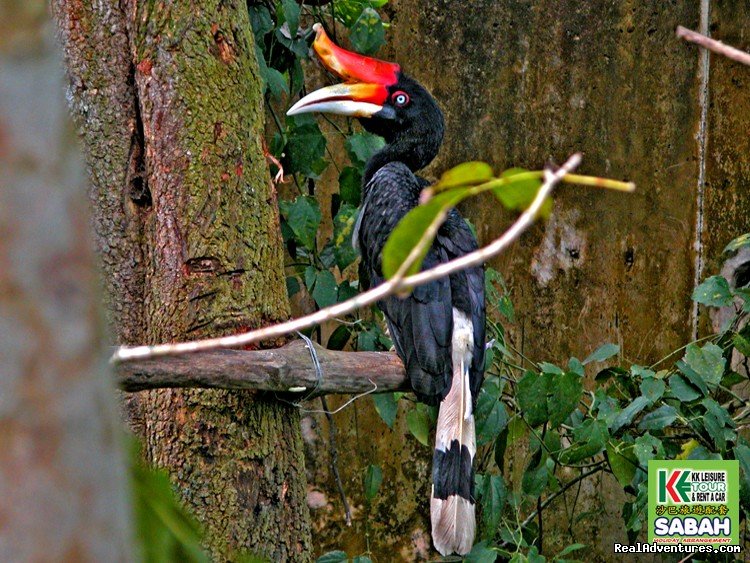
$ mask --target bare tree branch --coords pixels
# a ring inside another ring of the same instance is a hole
[[[678,26],[676,30],[676,36],[689,42],[694,43],[715,53],[749,66],[750,66],[750,53],[745,52],[708,37],[699,33],[686,28],[682,26]]]
[[[242,347],[261,341],[275,338],[311,327],[370,305],[388,296],[396,294],[407,288],[422,285],[472,266],[480,265],[501,252],[522,234],[534,221],[544,201],[557,183],[568,173],[578,166],[581,160],[581,154],[577,153],[571,156],[557,171],[545,170],[545,180],[529,207],[502,236],[487,246],[457,259],[442,264],[436,267],[405,278],[397,275],[377,287],[343,302],[296,319],[237,335],[186,342],[148,346],[121,347],[116,351],[111,360],[115,364],[126,361],[213,350]]]
[[[117,383],[123,390],[130,391],[170,387],[193,387],[235,389],[252,389],[275,392],[294,393],[300,398],[311,398],[333,393],[359,394],[373,391],[373,385],[377,386],[376,392],[406,391],[410,389],[402,363],[394,352],[341,352],[329,350],[314,344],[323,376],[319,381],[306,344],[301,341],[295,341],[281,348],[265,350],[216,350],[197,353],[188,357],[181,355],[123,362],[116,366]]]

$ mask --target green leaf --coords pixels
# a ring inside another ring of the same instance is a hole
[[[618,345],[610,343],[608,343],[601,346],[584,360],[583,363],[585,365],[592,362],[601,362],[606,360],[618,354],[620,349]]]
[[[398,407],[395,399],[393,393],[382,393],[378,394],[373,394],[373,399],[376,410],[384,422],[392,429],[396,416]]]
[[[735,348],[743,355],[750,358],[750,341],[743,334],[739,333],[735,333],[732,338],[732,342]]]
[[[368,501],[372,501],[377,494],[382,481],[382,471],[379,466],[370,464],[366,470],[364,480],[364,493],[365,497]]]
[[[502,517],[502,513],[505,505],[507,493],[505,483],[502,476],[492,475],[485,475],[482,480],[480,490],[478,491],[481,497],[482,515],[482,538],[490,540],[494,537]]]
[[[274,29],[274,24],[271,15],[266,7],[258,4],[253,4],[248,6],[250,17],[251,26],[255,36],[255,40],[258,45],[263,45],[263,40],[265,35]]]
[[[750,246],[750,233],[746,233],[736,238],[729,243],[725,248],[723,252],[725,253],[734,252],[744,247]]]
[[[640,422],[638,426],[638,430],[664,430],[676,420],[678,416],[678,413],[674,407],[667,405],[662,405],[661,407],[645,415]]]
[[[547,485],[549,477],[549,473],[544,456],[535,455],[526,469],[522,477],[522,488],[523,492],[533,497],[538,497]]]
[[[624,487],[628,486],[634,478],[637,467],[637,461],[633,449],[634,445],[623,442],[616,442],[610,441],[607,445],[607,454],[609,463],[613,473],[620,484]]]
[[[324,308],[334,304],[337,302],[337,283],[332,273],[326,269],[322,271],[318,272],[312,292],[312,296],[316,303],[320,308]]]
[[[354,167],[348,166],[343,168],[339,176],[339,194],[342,201],[356,207],[360,205],[361,191],[361,187],[362,177],[360,171]]]
[[[430,423],[428,415],[423,409],[417,407],[410,410],[407,414],[407,427],[414,437],[422,444],[429,447],[428,437],[429,438]]]
[[[548,381],[554,376],[546,373],[538,374],[528,370],[518,383],[516,391],[516,396],[520,409],[529,425],[536,426],[548,420],[547,401],[547,395]]]
[[[676,373],[669,378],[670,390],[674,396],[682,402],[689,402],[700,397],[701,393],[690,384],[683,375]]]
[[[299,26],[300,12],[300,7],[296,0],[281,0],[285,20],[288,25],[290,36],[295,38]]]
[[[315,249],[316,236],[321,220],[321,214],[318,202],[314,198],[307,196],[298,196],[292,203],[287,202],[282,209],[288,224],[292,230],[295,236],[302,245],[309,250]]]
[[[642,381],[640,385],[641,393],[648,399],[650,404],[654,404],[657,400],[661,398],[665,391],[666,385],[663,380],[654,378],[647,378]]]
[[[610,432],[613,434],[625,425],[629,424],[649,403],[648,399],[646,397],[640,396],[633,401],[617,415],[609,427]]]
[[[580,426],[575,428],[573,431],[575,441],[572,446],[562,451],[560,455],[560,462],[564,464],[575,464],[583,460],[594,456],[603,450],[609,438],[607,427],[604,421],[588,419]]]
[[[635,441],[633,451],[638,461],[642,466],[647,467],[648,461],[652,459],[664,459],[665,455],[664,449],[661,440],[647,433],[644,435],[638,437]]]
[[[281,99],[282,94],[289,95],[289,88],[286,79],[282,73],[275,69],[264,65],[262,68],[262,72],[263,78],[269,89],[273,97],[277,100]]]
[[[360,556],[356,556],[352,559],[352,563],[372,563],[372,561],[368,556],[362,555],[358,555]]]
[[[322,159],[325,154],[326,140],[315,121],[305,122],[301,119],[288,118],[288,123],[292,123],[287,135],[287,140],[282,161],[286,174],[300,173],[307,176],[317,177],[315,169],[316,163]],[[302,125],[293,125],[300,121],[303,121]]]
[[[316,560],[316,563],[340,563],[348,561],[348,557],[346,553],[338,550],[325,553]]]
[[[329,338],[327,343],[326,348],[330,350],[343,350],[349,340],[351,335],[351,331],[349,327],[345,325],[339,325],[333,332]]]
[[[352,162],[357,163],[364,166],[371,157],[385,145],[383,138],[366,132],[352,134],[346,139],[345,146]]]
[[[300,286],[298,278],[295,276],[287,276],[286,281],[287,293],[290,298],[297,294],[300,290]]]
[[[376,52],[385,42],[385,30],[380,16],[374,9],[367,7],[362,12],[350,30],[349,38],[355,51],[366,55],[370,55]]]
[[[544,373],[555,375],[561,375],[565,373],[563,369],[553,364],[546,362],[541,362],[539,365],[540,370]]]
[[[423,260],[430,248],[438,227],[445,219],[449,210],[453,207],[462,199],[463,195],[454,190],[436,196],[428,202],[409,211],[399,222],[390,235],[383,249],[382,258],[382,268],[384,276],[388,279],[392,277],[406,260],[413,249],[429,229],[433,229],[432,235],[412,264],[407,270],[406,274],[410,275],[420,271]]]
[[[536,195],[542,183],[538,177],[532,178],[519,178],[515,179],[510,183],[493,189],[492,191],[495,196],[503,205],[507,209],[517,211],[522,211],[529,207]],[[528,174],[528,170],[517,168],[512,168],[503,172],[500,177],[510,179],[521,174]],[[539,214],[542,217],[547,217],[551,213],[552,207],[552,200],[547,198],[540,209]]]
[[[580,377],[584,377],[585,375],[584,367],[580,360],[575,357],[571,357],[568,362],[568,371],[573,373]]]
[[[477,445],[483,445],[492,441],[503,431],[508,422],[508,416],[505,407],[502,402],[496,400],[491,403],[489,412],[481,416],[479,415],[480,409],[478,403],[476,417]],[[482,396],[480,393],[480,401]]]
[[[137,441],[133,440],[130,455],[131,472],[134,498],[133,500],[136,530],[140,543],[142,561],[189,561],[195,563],[208,563],[209,559],[202,546],[202,532],[199,526],[176,499],[168,476],[165,471],[152,469],[143,464]]]
[[[471,161],[460,164],[443,173],[437,183],[432,186],[432,191],[437,192],[453,188],[478,185],[493,179],[494,175],[492,168],[487,163],[476,161]]]
[[[567,418],[577,407],[583,391],[583,386],[580,376],[574,373],[566,372],[564,375],[554,377],[550,382],[551,383],[547,400],[548,406],[549,423],[553,428],[558,426],[564,422]]]
[[[725,307],[733,304],[733,296],[727,280],[723,277],[718,275],[710,277],[696,287],[692,295],[693,300],[703,305],[715,307]]]
[[[746,511],[749,504],[750,506],[750,447],[744,444],[740,444],[733,448],[734,457],[738,460],[740,469],[740,494],[742,501],[743,507]]]
[[[688,345],[683,361],[687,366],[701,377],[701,379],[710,385],[715,386],[719,384],[723,375],[725,366],[725,362],[722,349],[714,343],[708,343],[701,349],[695,344]],[[691,382],[696,382],[691,379]]]
[[[567,546],[555,556],[554,561],[558,561],[566,555],[579,550],[586,548],[587,544],[575,543]]]
[[[494,563],[496,560],[498,555],[497,551],[489,547],[486,541],[484,541],[474,545],[470,553],[463,557],[464,563]]]
[[[736,424],[730,415],[728,411],[712,398],[706,398],[700,403],[703,405],[707,412],[713,415],[722,427],[736,428]]]
[[[352,238],[353,230],[357,217],[357,208],[348,203],[344,203],[340,208],[333,221],[333,251],[337,266],[341,272],[348,266],[356,261],[358,254],[352,244]]]

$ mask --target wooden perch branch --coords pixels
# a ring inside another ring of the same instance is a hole
[[[374,392],[406,391],[410,389],[402,363],[394,352],[337,352],[315,345],[322,375],[320,385],[307,345],[299,340],[277,349],[248,351],[240,350],[218,350],[196,353],[189,356],[170,356],[124,362],[116,366],[117,383],[124,391],[138,391],[148,389],[172,387],[192,387],[234,389],[252,389],[286,393],[290,392],[309,398],[334,393],[356,394]]]
[[[545,170],[545,180],[528,208],[502,236],[483,248],[429,270],[404,278],[400,274],[407,268],[401,268],[398,274],[386,282],[353,298],[303,317],[241,334],[196,341],[148,346],[121,347],[116,351],[111,360],[113,364],[135,360],[221,349],[235,348],[278,337],[308,328],[347,314],[372,304],[390,295],[398,294],[407,288],[425,284],[472,266],[480,265],[501,252],[520,236],[534,221],[545,199],[564,176],[577,167],[581,160],[581,155],[577,153],[571,156],[557,171]]]
[[[678,26],[676,30],[677,37],[696,44],[713,52],[731,59],[746,65],[750,66],[750,53],[745,52],[708,37],[699,33],[686,28],[682,26]]]

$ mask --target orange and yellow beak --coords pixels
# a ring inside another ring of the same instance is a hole
[[[400,70],[399,65],[383,61],[348,51],[334,44],[327,35],[320,24],[316,24],[312,27],[316,32],[316,38],[313,43],[313,47],[320,60],[327,69],[345,81],[344,83],[322,88],[311,93],[301,99],[288,110],[287,115],[294,115],[313,112],[323,112],[358,117],[370,117],[382,110],[388,96],[388,87],[397,83]]]

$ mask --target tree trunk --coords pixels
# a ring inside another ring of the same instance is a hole
[[[5,2],[0,9],[0,151],[0,357],[2,361],[0,393],[0,561],[128,561],[134,558],[126,469],[113,389],[104,356],[93,250],[89,242],[82,162],[63,100],[61,67],[48,31],[45,3]]]
[[[227,334],[281,320],[288,316],[276,198],[261,148],[262,98],[252,33],[245,3],[221,1],[144,3],[133,1],[77,5],[59,0],[54,4],[68,60],[74,102],[92,171],[97,234],[120,343],[175,341]],[[309,560],[311,544],[298,411],[269,397],[240,391],[168,390],[144,392],[130,413],[139,418],[149,460],[168,469],[185,503],[207,529],[207,544],[214,559],[227,559],[234,550],[248,550],[278,560]]]

